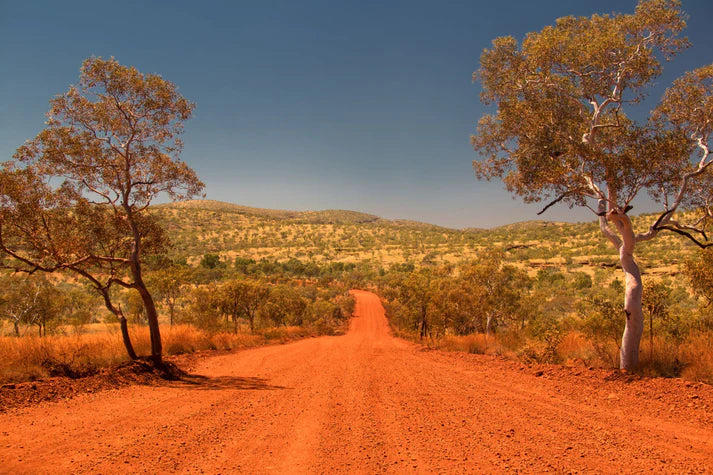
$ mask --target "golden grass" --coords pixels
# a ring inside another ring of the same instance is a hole
[[[688,340],[678,348],[678,353],[684,366],[681,375],[685,379],[699,381],[703,381],[713,385],[713,333],[708,332],[690,336]]]
[[[618,349],[615,344],[611,347],[601,348],[596,348],[588,338],[580,332],[574,331],[568,331],[562,338],[557,348],[557,353],[561,361],[565,363],[582,362],[589,366],[604,367],[609,367],[613,364],[616,364],[616,360]],[[606,352],[606,357],[602,357],[602,352]]]
[[[0,337],[0,384],[35,380],[59,374],[78,376],[85,375],[128,359],[120,334],[115,327],[108,327],[106,331],[99,333],[63,335],[11,337]],[[284,342],[316,335],[317,330],[300,327],[284,327],[263,329],[254,334],[246,333],[209,333],[189,325],[176,325],[162,328],[164,354],[169,355],[188,353],[201,350],[229,350],[253,347],[261,345]],[[130,330],[133,345],[138,355],[147,355],[151,352],[148,327],[135,327]]]
[[[474,334],[462,336],[450,335],[420,340],[414,332],[395,331],[396,336],[403,338],[441,350],[465,352],[475,354],[499,355],[522,361],[528,364],[558,362],[568,366],[581,365],[598,368],[616,368],[618,360],[618,348],[613,341],[604,346],[596,346],[584,335],[576,331],[571,331],[563,335],[553,356],[543,351],[544,344],[537,340],[525,339],[515,334],[500,334],[494,335]],[[664,338],[655,337],[653,353],[647,339],[642,340],[640,351],[640,364],[637,372],[645,376],[658,377],[680,377],[687,380],[705,382],[713,385],[713,331],[691,336],[684,342],[679,344]]]
[[[87,373],[123,360],[126,358],[120,335],[116,333],[105,332],[100,334],[57,336],[53,335],[41,338],[37,336],[13,337],[0,337],[0,383],[33,380],[49,376],[53,368],[62,365],[67,365],[78,373]]]
[[[440,349],[448,351],[461,351],[476,354],[485,354],[492,353],[498,345],[498,343],[493,335],[487,337],[483,334],[472,334],[463,336],[451,335],[447,335],[436,340],[436,346]]]

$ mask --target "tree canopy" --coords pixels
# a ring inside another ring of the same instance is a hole
[[[653,80],[662,73],[661,59],[670,59],[689,44],[680,34],[687,24],[678,0],[640,0],[634,13],[559,18],[554,25],[528,34],[520,45],[513,37],[499,37],[482,54],[474,79],[482,83],[481,101],[498,107],[495,113],[482,116],[471,142],[483,158],[472,163],[479,179],[501,178],[508,189],[528,202],[550,201],[542,211],[559,202],[587,207],[598,216],[602,233],[619,252],[627,280],[625,311],[628,323],[624,339],[638,342],[622,345],[622,368],[636,366],[641,327],[641,276],[633,257],[636,243],[655,237],[662,229],[686,235],[700,245],[711,214],[709,206],[711,188],[709,142],[713,127],[713,64],[694,70],[676,81],[644,124],[627,115],[626,110],[641,102]],[[663,208],[646,230],[636,233],[627,214],[635,197],[644,191]],[[697,216],[685,223],[678,209],[696,210]]]
[[[154,74],[142,74],[134,68],[122,66],[116,60],[93,57],[86,60],[81,67],[79,84],[51,100],[46,128],[16,151],[13,161],[4,163],[0,173],[0,249],[4,254],[3,265],[23,272],[70,270],[88,279],[103,296],[107,307],[125,323],[121,310],[112,304],[109,291],[113,284],[138,291],[145,306],[151,330],[152,356],[160,362],[161,344],[157,316],[153,300],[143,280],[142,261],[147,254],[162,252],[167,242],[160,225],[145,211],[156,197],[163,194],[172,199],[187,199],[201,192],[203,185],[191,168],[177,158],[183,146],[180,137],[184,123],[191,115],[194,105],[180,95],[175,85]],[[130,355],[134,352],[127,346]]]

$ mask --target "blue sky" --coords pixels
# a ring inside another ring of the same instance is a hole
[[[413,219],[453,227],[487,227],[536,218],[541,205],[524,205],[505,191],[501,182],[476,182],[470,163],[477,157],[468,140],[485,108],[478,102],[479,86],[470,80],[481,53],[496,36],[512,35],[519,39],[562,16],[633,11],[636,1],[585,0],[413,1],[152,1],[0,1],[0,160],[8,160],[18,146],[42,129],[49,99],[77,81],[80,64],[89,56],[115,57],[120,63],[137,67],[142,72],[159,74],[178,85],[182,95],[198,104],[193,117],[186,125],[184,159],[206,183],[207,198],[253,206],[286,209],[353,209],[391,218]],[[667,65],[650,96],[656,100],[673,79],[685,71],[713,62],[713,0],[683,0],[683,8],[690,16],[686,33],[694,46]],[[577,212],[563,206],[551,208],[542,218],[554,220],[592,220],[589,212]],[[635,212],[648,210],[643,201]]]

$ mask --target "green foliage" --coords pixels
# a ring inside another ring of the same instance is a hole
[[[709,248],[699,251],[696,255],[691,257],[685,261],[683,268],[686,277],[696,295],[702,298],[709,303],[713,302],[713,251]]]
[[[584,304],[586,311],[583,320],[582,329],[592,342],[601,359],[612,367],[616,367],[620,346],[621,336],[624,328],[623,305],[616,303],[614,297],[600,294],[591,296]]]
[[[263,317],[275,326],[288,325],[302,325],[307,307],[307,302],[296,289],[285,285],[277,285],[270,290],[270,298],[261,309]]]
[[[16,337],[26,333],[29,327],[36,326],[39,337],[46,336],[49,330],[51,332],[62,323],[70,323],[78,326],[91,320],[90,304],[86,294],[73,289],[66,289],[55,285],[42,276],[32,276],[12,274],[1,274],[0,279],[0,319],[8,321],[13,327],[13,331]]]
[[[562,328],[562,320],[553,315],[539,313],[528,321],[528,332],[534,339],[541,343],[540,348],[530,347],[529,351],[526,352],[527,358],[535,362],[550,363],[560,363],[557,348],[563,338],[564,332]]]
[[[379,292],[388,302],[388,310],[394,325],[402,329],[417,332],[420,338],[449,334],[463,335],[475,332],[487,333],[496,331],[499,327],[521,329],[531,309],[522,305],[524,301],[530,303],[526,298],[532,283],[522,271],[505,264],[501,252],[484,252],[481,261],[471,261],[455,268],[446,266],[403,272],[397,267],[380,279]]]
[[[200,264],[201,266],[207,269],[216,269],[219,265],[223,264],[220,259],[220,257],[218,254],[208,253],[202,257]]]
[[[526,201],[536,201],[551,195],[573,205],[583,205],[588,198],[604,198],[603,192],[612,192],[613,205],[627,204],[643,185],[654,188],[663,178],[677,179],[670,171],[675,167],[685,169],[689,151],[677,143],[678,137],[672,137],[663,145],[661,137],[627,119],[622,106],[641,99],[648,84],[662,72],[657,51],[670,57],[687,45],[687,40],[676,38],[685,26],[684,16],[675,0],[641,0],[634,14],[623,15],[559,18],[554,25],[528,34],[520,46],[513,37],[496,37],[491,48],[484,51],[480,59],[480,69],[473,75],[482,85],[481,101],[497,104],[497,113],[481,118],[473,143],[486,160],[474,163],[477,176],[484,178],[503,178],[509,190],[523,196]],[[667,148],[670,154],[649,154],[656,146]]]
[[[572,286],[573,284],[574,289],[579,290],[588,289],[593,286],[593,282],[592,278],[589,274],[582,272],[573,272],[573,281]]]

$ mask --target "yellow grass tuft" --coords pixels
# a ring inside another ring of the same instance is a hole
[[[448,351],[461,351],[476,354],[486,354],[495,347],[497,343],[495,339],[492,335],[486,338],[485,334],[471,334],[469,335],[460,336],[454,335],[447,335],[439,339],[436,346],[441,349]]]

